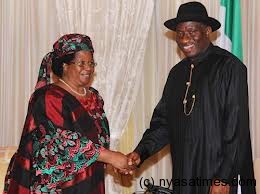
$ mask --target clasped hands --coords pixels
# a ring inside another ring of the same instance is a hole
[[[110,164],[114,167],[114,171],[125,175],[129,174],[132,175],[134,171],[140,163],[141,161],[140,156],[138,153],[134,152],[132,152],[126,155],[120,152],[117,152],[113,151],[114,155],[113,162]],[[229,194],[230,192],[230,186],[226,184],[225,184],[220,181],[219,183],[221,184],[217,185],[212,185],[210,188],[210,194]]]
[[[141,161],[140,156],[138,153],[134,152],[128,153],[130,154],[124,155],[123,153],[119,152],[114,152],[114,162],[110,164],[114,167],[114,171],[116,172],[120,172],[118,173],[126,175],[128,174],[132,175],[134,171],[140,163]]]
[[[116,153],[115,156],[116,156],[115,161],[112,165],[114,167],[114,171],[123,174],[127,175],[128,174],[132,175],[134,171],[140,163],[141,161],[140,156],[138,153],[134,152],[128,153],[130,154],[125,155],[120,152],[114,152]],[[210,194],[229,194],[230,192],[230,186],[226,184],[225,184],[220,181],[219,183],[221,184],[217,185],[212,185],[210,188]]]

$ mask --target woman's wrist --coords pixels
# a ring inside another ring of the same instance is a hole
[[[97,160],[98,161],[103,162],[108,164],[112,164],[113,162],[113,157],[114,151],[109,150],[103,147],[98,151],[100,151],[99,156]]]

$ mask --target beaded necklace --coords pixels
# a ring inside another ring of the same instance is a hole
[[[66,85],[71,91],[80,96],[86,96],[87,92],[86,88],[83,88],[84,91],[83,94],[79,93],[76,91],[67,83],[62,79],[59,79],[59,81],[60,81]]]

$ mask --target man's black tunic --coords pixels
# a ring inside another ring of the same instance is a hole
[[[171,144],[171,153],[173,161],[173,180],[174,193],[179,194],[205,194],[209,192],[210,185],[208,181],[218,179],[230,183],[239,174],[241,179],[254,179],[253,169],[251,145],[249,126],[248,99],[247,76],[247,71],[245,65],[233,55],[227,51],[211,44],[206,51],[202,53],[192,61],[187,58],[183,60],[173,67],[169,74],[162,97],[155,109],[150,124],[150,128],[146,130],[141,141],[135,151],[140,154],[142,161],[159,150],[167,144]],[[196,96],[193,110],[189,116],[184,114],[183,102],[192,63],[195,66],[193,70],[192,77],[191,86],[189,90],[187,99],[188,103],[187,110],[191,109],[192,99],[192,95]],[[255,194],[255,187],[250,184],[242,187],[242,194]],[[236,187],[232,187],[232,193],[236,193]]]

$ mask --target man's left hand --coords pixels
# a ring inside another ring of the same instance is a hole
[[[220,181],[219,181],[217,185],[215,184],[212,185],[210,189],[210,193],[208,194],[229,194],[230,192],[230,186],[227,184]]]

